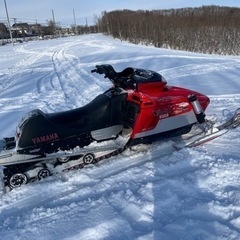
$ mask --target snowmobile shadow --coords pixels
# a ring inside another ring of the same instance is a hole
[[[199,184],[203,181],[204,172],[208,171],[207,159],[203,157],[198,158],[198,154],[201,154],[200,150],[190,149],[186,149],[186,148],[155,160],[155,153],[151,157],[153,158],[152,165],[152,171],[154,176],[152,180],[149,184],[152,185],[153,211],[153,221],[151,230],[154,235],[153,239],[207,239],[211,236],[216,236],[215,222],[220,218],[211,213],[208,205],[217,197]],[[145,194],[151,196],[151,191]]]

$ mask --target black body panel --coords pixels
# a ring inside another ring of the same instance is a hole
[[[85,106],[75,109],[63,112],[46,114],[39,110],[35,112],[32,116],[26,119],[23,123],[19,124],[20,134],[18,142],[18,153],[31,153],[38,154],[54,152],[60,149],[64,150],[73,148],[77,146],[82,147],[90,144],[93,140],[90,133],[95,130],[101,129],[116,125],[124,125],[126,114],[124,113],[127,97],[127,92],[118,92],[110,90],[98,96]],[[38,147],[40,150],[35,151]]]

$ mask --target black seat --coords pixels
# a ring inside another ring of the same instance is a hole
[[[46,114],[39,110],[32,111],[31,116],[23,121],[19,126],[21,130],[21,135],[19,139],[19,147],[27,147],[35,144],[38,142],[48,142],[48,139],[64,139],[76,136],[89,136],[92,131],[116,125],[124,125],[124,104],[127,98],[127,93],[113,94],[108,94],[101,94],[85,106],[75,109],[63,112]]]
[[[47,120],[56,127],[61,127],[65,129],[58,129],[59,132],[72,131],[75,133],[81,131],[85,131],[85,132],[97,129],[109,124],[110,101],[110,98],[103,94],[97,97],[92,101],[86,105],[82,107],[75,109],[63,112],[47,114],[45,114]]]

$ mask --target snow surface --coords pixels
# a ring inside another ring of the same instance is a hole
[[[53,240],[63,239],[67,240],[130,239],[147,240],[151,239],[160,240],[222,239],[235,240],[240,239],[240,130],[236,129],[224,136],[202,146],[172,153],[171,142],[159,143],[126,152],[101,162],[97,165],[51,177],[38,183],[30,184],[5,194],[2,189],[0,195],[0,239],[10,240]],[[37,107],[45,112],[56,112],[82,106],[109,87],[111,83],[100,75],[90,73],[96,64],[112,64],[117,71],[129,66],[154,70],[163,75],[170,84],[185,87],[208,94],[212,102],[207,111],[208,118],[221,123],[232,115],[234,110],[240,106],[240,61],[239,57],[200,54],[135,45],[124,42],[99,34],[31,42],[0,47],[0,138],[14,135],[16,125],[22,116]]]

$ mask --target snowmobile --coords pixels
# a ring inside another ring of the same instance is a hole
[[[15,137],[3,138],[3,149],[0,155],[0,163],[3,167],[5,185],[14,188],[31,181],[35,181],[56,173],[82,167],[87,164],[95,163],[104,158],[117,154],[133,144],[144,143],[166,138],[188,134],[194,125],[198,124],[203,125],[205,121],[205,111],[210,102],[209,98],[203,94],[187,89],[168,85],[164,77],[155,71],[129,67],[120,72],[116,72],[112,66],[104,64],[96,66],[92,73],[102,74],[112,82],[113,86],[83,107],[62,112],[52,113],[45,113],[38,109],[30,112],[21,119],[17,127]]]

